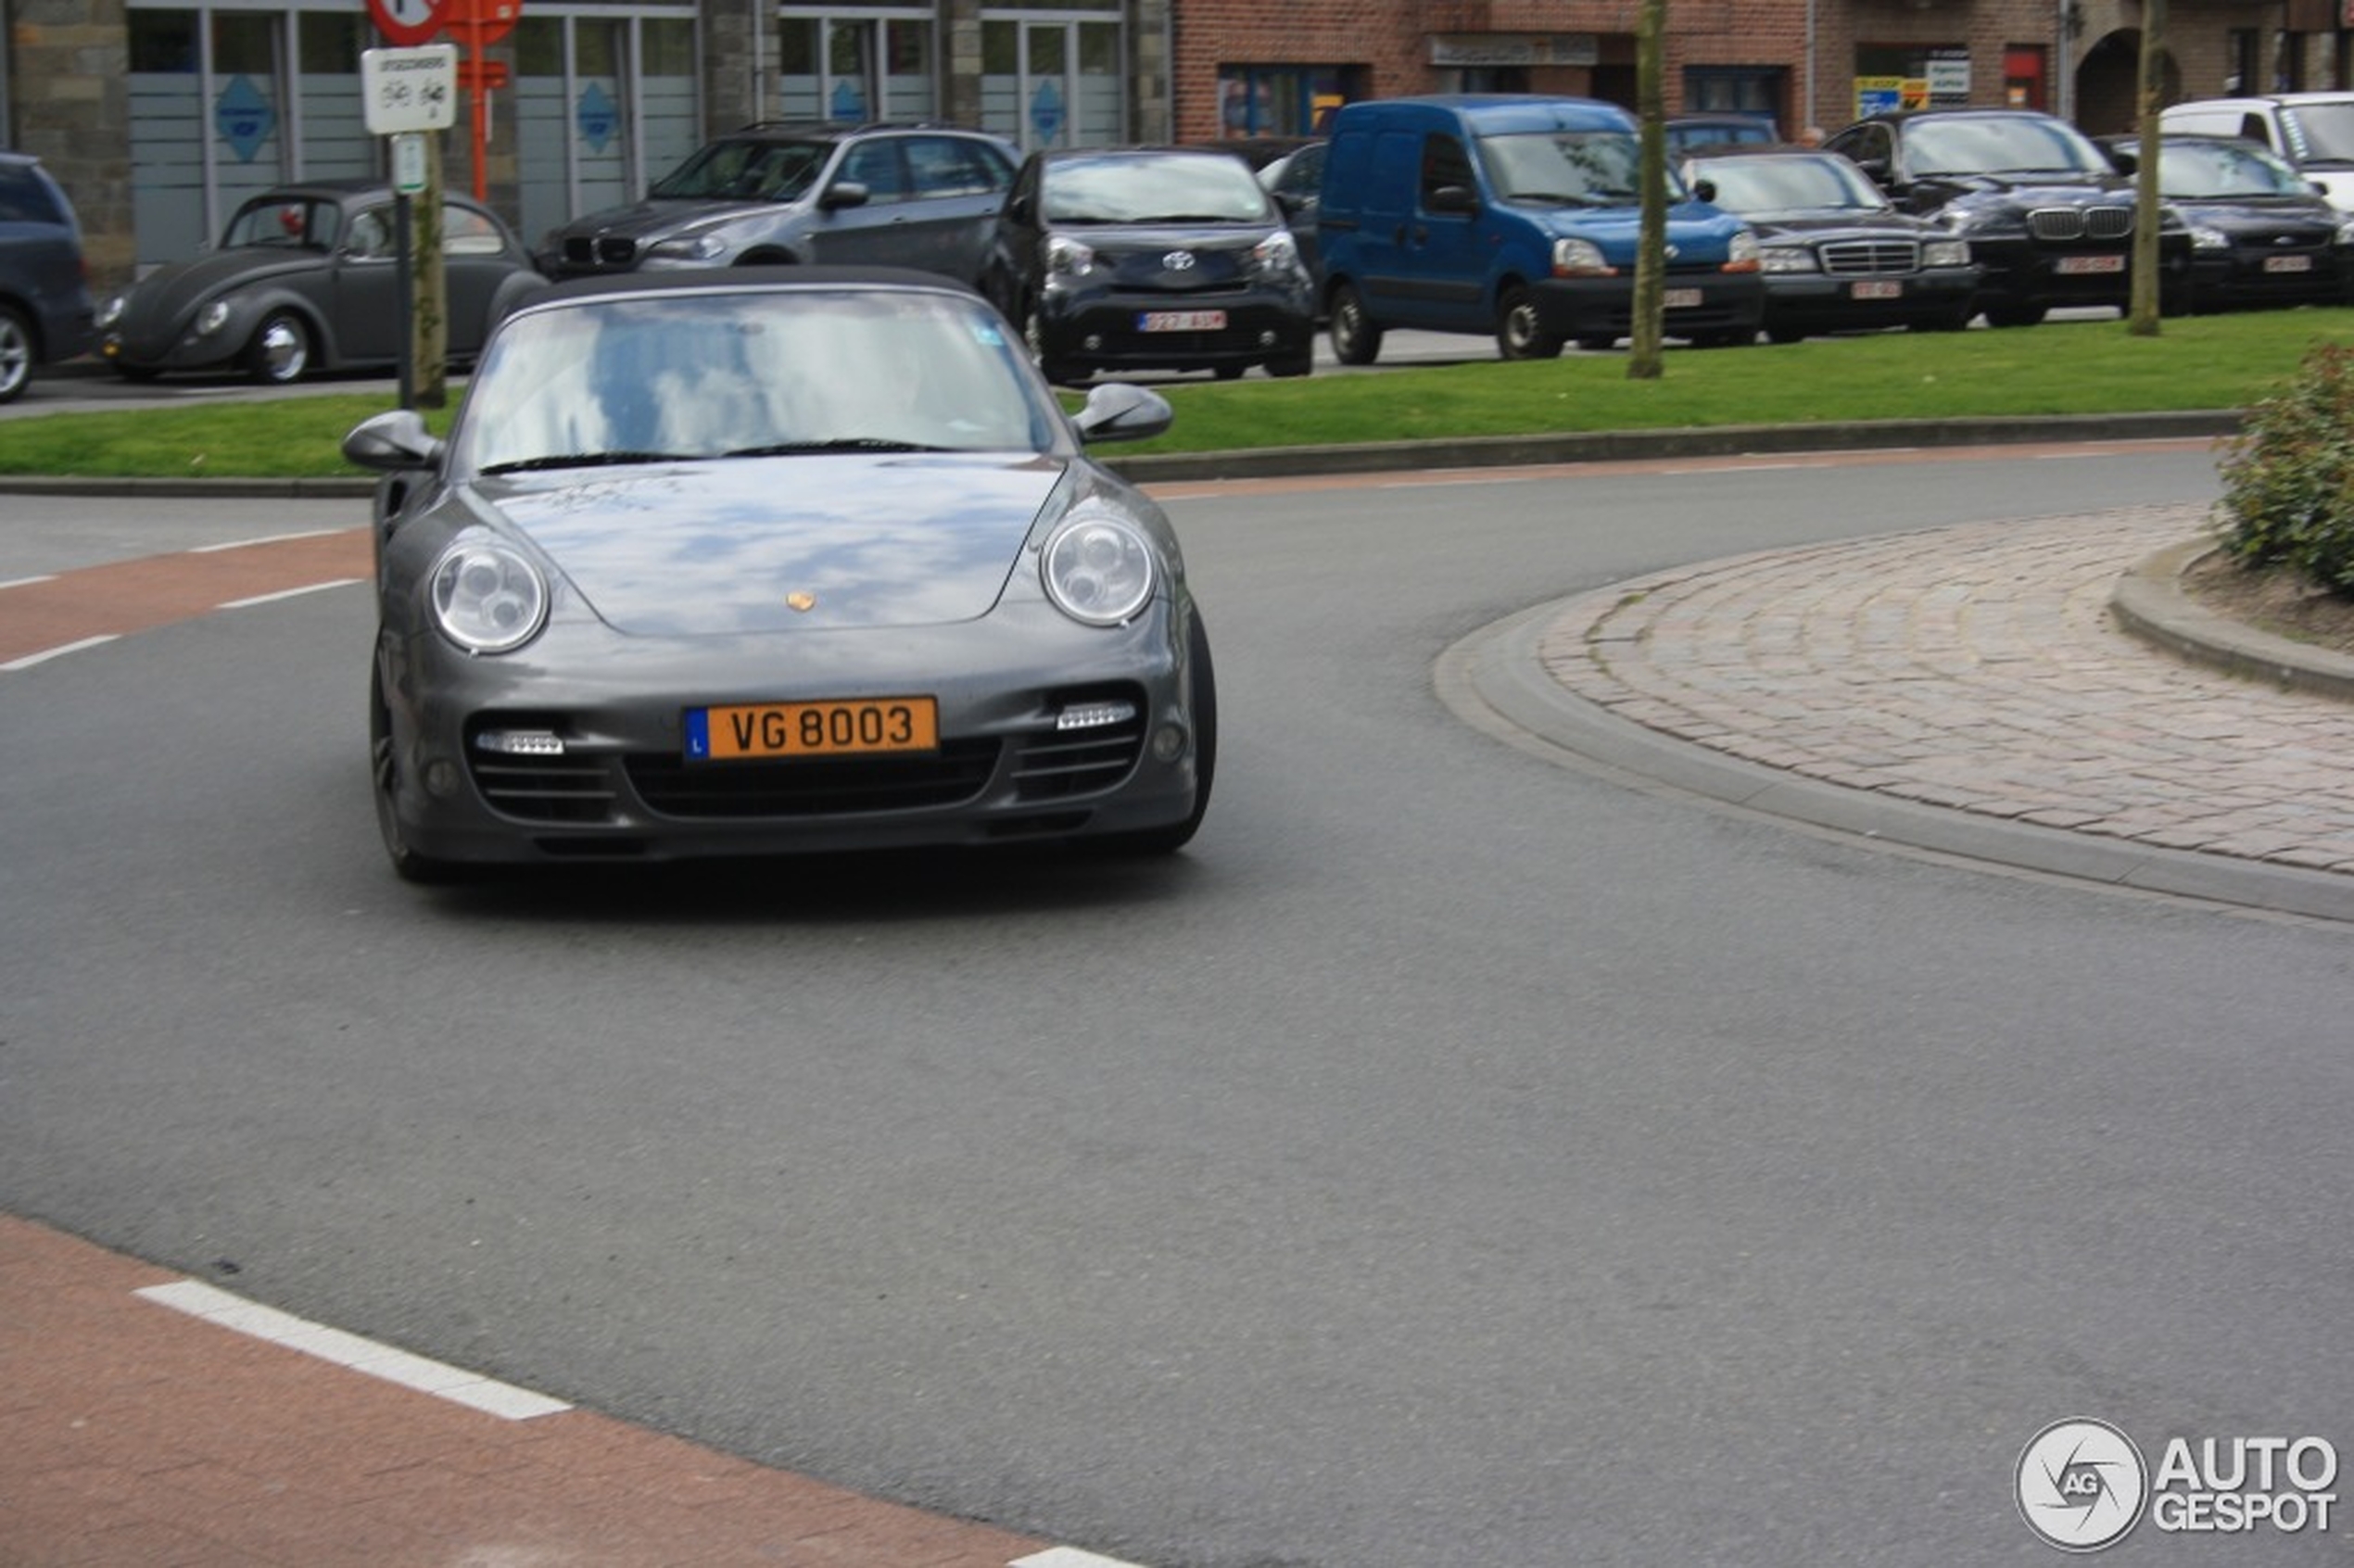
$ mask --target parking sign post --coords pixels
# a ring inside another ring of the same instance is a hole
[[[406,316],[399,366],[400,402],[403,408],[439,407],[446,401],[446,279],[441,243],[439,133],[455,123],[459,51],[449,44],[362,51],[361,70],[364,123],[369,133],[388,138],[387,155],[396,198],[396,255],[402,277],[399,292]]]

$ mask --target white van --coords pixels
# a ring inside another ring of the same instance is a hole
[[[2334,208],[2354,211],[2354,91],[2314,91],[2271,95],[2194,101],[2165,107],[2160,114],[2161,133],[2243,138],[2261,144],[2282,157],[2320,187]]]

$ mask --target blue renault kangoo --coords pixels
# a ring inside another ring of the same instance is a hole
[[[1343,106],[1335,116],[1319,207],[1332,348],[1344,364],[1373,363],[1387,328],[1494,334],[1503,359],[1552,358],[1568,343],[1606,349],[1630,330],[1640,221],[1638,122],[1625,109],[1601,101],[1527,95],[1471,95],[1362,101]],[[1664,331],[1672,336],[1704,345],[1753,342],[1760,326],[1763,299],[1756,240],[1747,224],[1688,192],[1669,170]]]

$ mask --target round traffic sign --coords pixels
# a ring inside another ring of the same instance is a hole
[[[406,47],[425,44],[441,31],[447,0],[367,0],[369,13],[380,33],[394,44]]]

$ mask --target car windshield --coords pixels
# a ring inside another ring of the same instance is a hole
[[[341,211],[334,203],[287,196],[257,197],[239,209],[228,224],[221,245],[225,248],[257,246],[329,247],[335,243],[341,225]]]
[[[1057,158],[1044,167],[1042,183],[1042,214],[1048,221],[1069,223],[1146,223],[1158,221],[1273,222],[1269,199],[1247,165],[1236,158],[1221,154],[1110,154]]]
[[[1712,181],[1715,187],[1715,202],[1728,210],[1747,214],[1825,209],[1885,210],[1891,204],[1864,173],[1843,158],[1824,156],[1697,158],[1688,169],[1689,179]]]
[[[726,139],[704,145],[678,168],[652,185],[650,195],[661,198],[796,200],[805,193],[822,171],[831,147],[825,142]]]
[[[2274,156],[2250,143],[2162,141],[2159,160],[2160,195],[2171,198],[2241,196],[2310,196],[2312,189],[2304,177]]]
[[[1639,199],[1639,145],[1635,134],[1619,129],[1584,132],[1556,131],[1485,135],[1477,139],[1480,155],[1500,197],[1508,200],[1597,205],[1623,205]]]
[[[505,324],[472,378],[453,446],[461,468],[487,473],[660,461],[849,450],[1047,450],[1060,430],[1054,406],[995,314],[979,299],[943,293],[847,287],[695,292],[584,299],[520,314]]]
[[[1906,160],[1914,178],[1968,173],[2107,175],[2114,171],[2095,144],[2064,121],[2041,117],[1991,115],[1925,120],[1913,123],[1906,133]]]
[[[2297,145],[2298,156],[2306,162],[2354,163],[2354,102],[2296,105],[2284,111],[2292,138]]]

